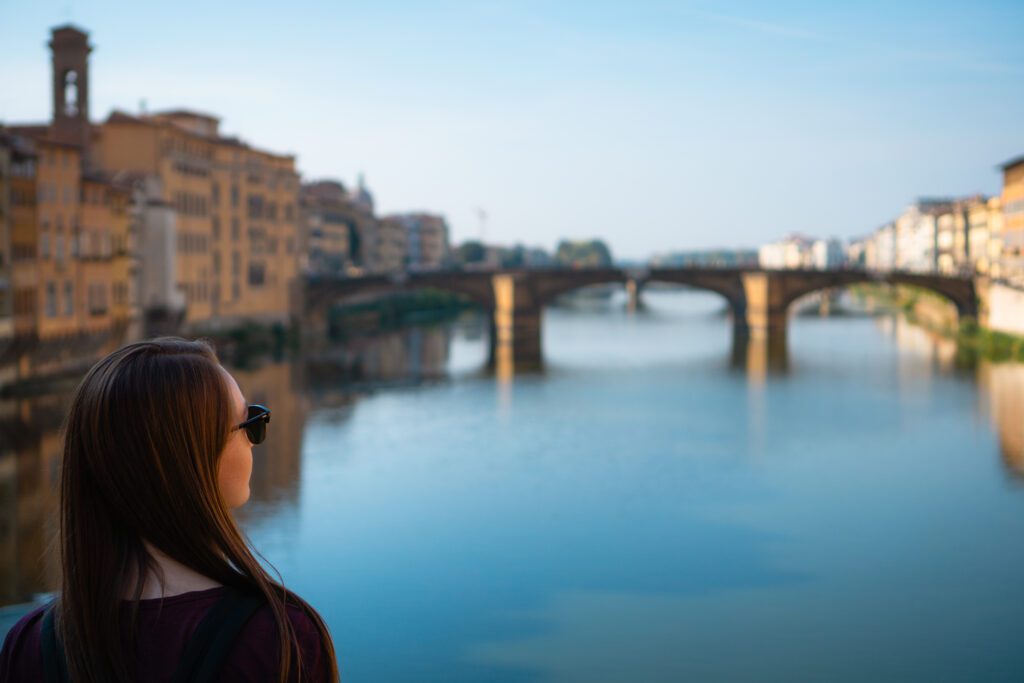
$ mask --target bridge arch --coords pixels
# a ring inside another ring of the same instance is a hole
[[[735,322],[745,322],[747,311],[747,301],[742,279],[742,272],[737,269],[711,269],[695,268],[684,271],[675,269],[652,269],[644,280],[644,284],[655,283],[676,284],[717,293],[725,299]]]
[[[895,271],[884,273],[871,273],[864,271],[841,271],[777,271],[773,273],[779,281],[780,287],[781,305],[784,311],[799,298],[818,291],[865,283],[879,283],[907,285],[925,289],[939,295],[953,304],[961,318],[976,318],[978,314],[978,301],[973,279]]]

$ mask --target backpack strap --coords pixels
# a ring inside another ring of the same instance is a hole
[[[216,681],[220,670],[231,647],[239,633],[258,608],[267,603],[262,595],[250,595],[229,588],[227,594],[212,607],[193,633],[185,648],[184,652],[172,680],[176,683],[196,682],[203,683]]]
[[[68,671],[66,656],[62,643],[57,636],[55,626],[55,604],[52,603],[45,609],[41,627],[41,646],[44,672],[46,683],[67,683],[71,680]]]

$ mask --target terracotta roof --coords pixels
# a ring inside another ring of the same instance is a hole
[[[999,168],[1004,171],[1022,164],[1024,164],[1024,155],[1022,155],[1011,159],[1001,164],[1000,164]]]
[[[189,117],[205,119],[220,122],[220,117],[194,110],[184,109],[174,109],[172,110],[166,110],[152,113],[152,116],[157,117]]]

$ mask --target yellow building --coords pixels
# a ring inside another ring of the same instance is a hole
[[[1002,165],[1004,179],[1002,195],[1003,221],[1002,231],[1003,239],[1001,264],[1003,277],[1024,282],[1024,155]]]
[[[994,264],[1001,249],[1001,205],[999,197],[986,198],[980,197],[966,205],[967,233],[967,256],[976,273],[992,276]]]
[[[1002,197],[998,195],[988,201],[988,269],[987,274],[994,278],[1002,278],[1003,233],[1004,217],[1002,206]]]
[[[81,185],[81,218],[75,246],[79,263],[78,284],[79,318],[82,331],[92,333],[108,329],[124,331],[136,316],[132,283],[134,272],[129,246],[131,233],[130,190],[114,183],[103,175],[91,174],[83,177]]]

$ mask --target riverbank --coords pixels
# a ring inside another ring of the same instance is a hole
[[[955,307],[943,297],[927,290],[904,286],[861,285],[852,289],[853,293],[867,301],[871,301],[873,310],[886,310],[904,315],[908,321],[943,337],[957,340],[958,355],[965,363],[982,359],[994,362],[1024,362],[1024,335],[1020,335],[986,328],[973,319],[959,320]]]

